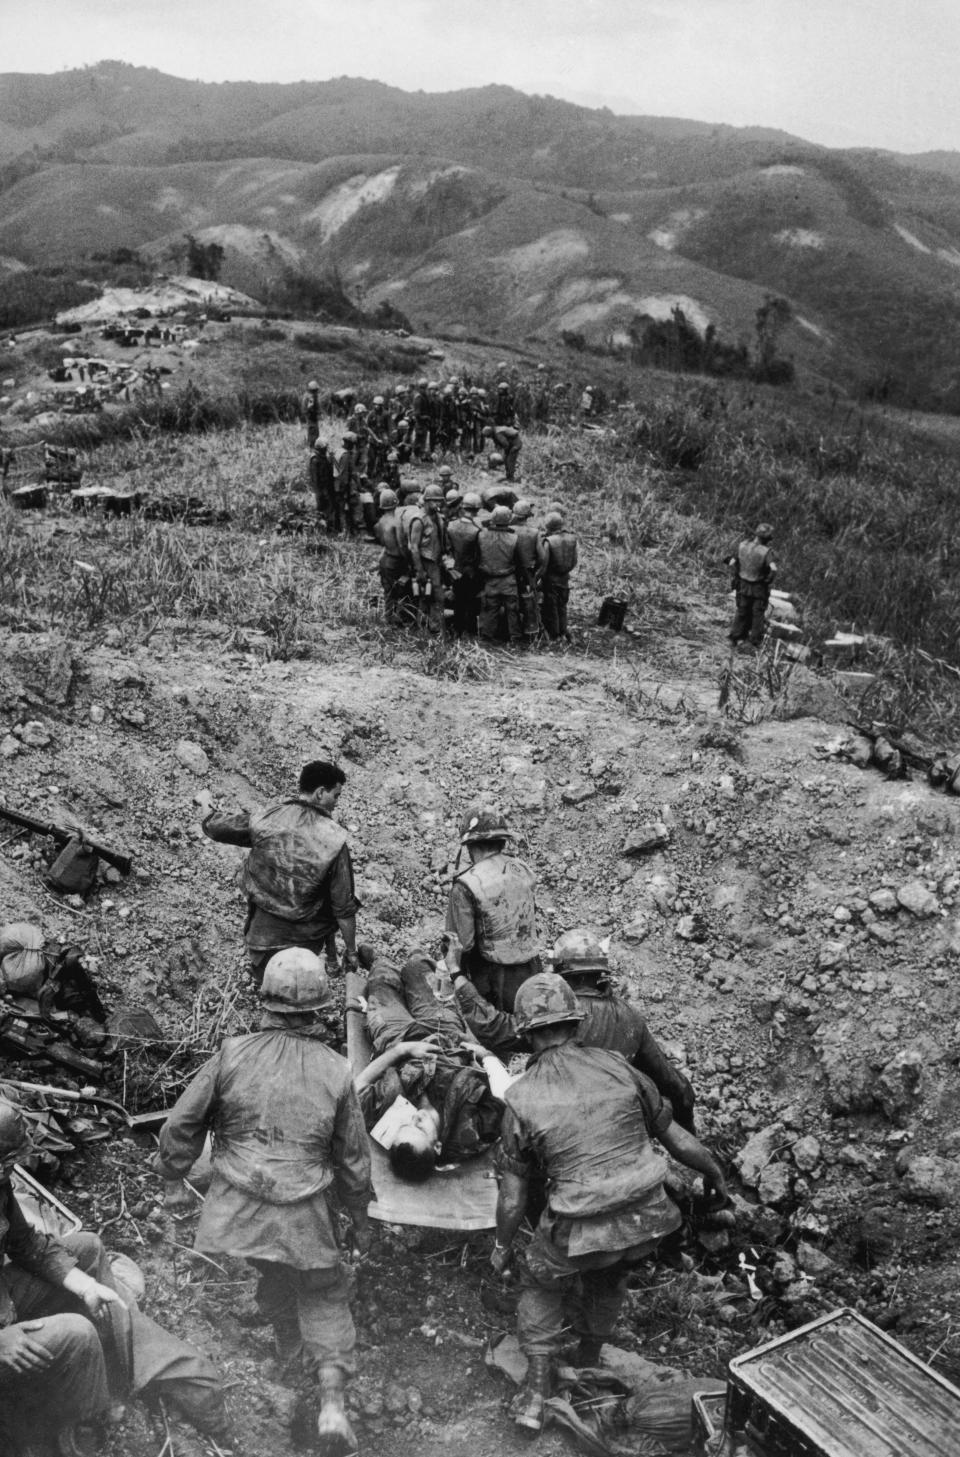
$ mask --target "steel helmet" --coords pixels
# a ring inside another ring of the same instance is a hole
[[[559,513],[553,512],[549,512],[544,521],[544,530],[548,533],[555,531],[563,527],[563,518]]]
[[[500,811],[488,807],[476,806],[466,812],[461,819],[459,829],[461,844],[482,843],[514,837],[504,816]]]
[[[15,1154],[26,1154],[32,1146],[32,1140],[28,1125],[19,1108],[7,1099],[0,1098],[0,1160],[6,1160]]]
[[[443,389],[444,396],[452,396],[454,392],[453,385],[447,384]]]
[[[398,504],[398,498],[396,493],[390,488],[384,488],[380,490],[379,501],[380,509],[383,511],[394,509]]]
[[[440,386],[438,381],[429,381],[427,386],[428,390],[438,390]]]
[[[373,402],[372,402],[374,406],[383,406],[385,402],[383,395],[378,395],[373,398]]]
[[[513,518],[527,520],[533,513],[533,506],[531,502],[522,498],[516,502],[512,508]]]
[[[509,383],[502,381],[499,382],[497,387],[499,392],[504,392],[509,390]]]
[[[760,524],[756,527],[755,534],[757,538],[764,541],[772,539],[774,533],[774,529],[772,525],[764,522]]]
[[[463,497],[462,504],[465,510],[474,512],[480,510],[482,505],[482,500],[478,493],[474,492],[467,492]]]
[[[485,425],[482,430],[482,435],[486,438],[491,438],[494,432],[492,425]]]
[[[441,487],[437,484],[429,484],[423,492],[422,499],[425,502],[442,502],[444,499],[444,493]]]
[[[451,467],[445,465],[440,467],[438,474],[443,478],[451,478],[453,473]]]
[[[367,413],[367,407],[361,403],[357,403],[353,412],[358,415],[363,415]]]
[[[320,386],[317,380],[311,378],[306,387],[308,391],[319,391]]]
[[[555,969],[561,973],[607,972],[608,968],[608,957],[600,939],[588,928],[577,928],[563,933],[557,940],[553,949],[553,961]]]
[[[332,1005],[333,998],[322,962],[315,953],[304,947],[287,947],[275,953],[266,964],[260,991],[261,1005],[267,1010],[289,1014],[318,1010]]]
[[[535,1029],[565,1023],[581,1022],[584,1016],[574,993],[561,976],[553,972],[541,972],[535,974],[522,983],[516,994],[514,1008],[517,1030],[524,1034]]]
[[[491,466],[498,467],[503,465],[503,457],[500,453],[492,452],[489,458],[489,463]]]
[[[459,490],[454,487],[448,490],[445,494],[445,502],[449,505],[460,503],[463,499]]]

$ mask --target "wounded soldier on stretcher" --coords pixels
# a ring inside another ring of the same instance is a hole
[[[502,1063],[477,1042],[456,1003],[449,980],[424,951],[415,951],[399,970],[365,946],[359,949],[360,965],[370,973],[365,993],[367,1030],[376,1056],[354,1080],[367,1128],[387,1152],[393,1171],[402,1179],[417,1182],[427,1179],[437,1166],[461,1161],[480,1154],[498,1138],[503,1110],[501,1095],[510,1078]]]

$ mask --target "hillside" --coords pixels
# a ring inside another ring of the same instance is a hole
[[[45,76],[0,76],[0,253],[11,266],[67,270],[137,254],[153,267],[169,267],[187,233],[224,249],[221,280],[266,302],[287,297],[298,279],[336,275],[369,304],[388,299],[423,330],[555,339],[566,330],[601,348],[625,350],[637,316],[667,317],[676,305],[702,330],[709,324],[730,345],[750,338],[757,309],[770,292],[786,297],[801,320],[788,350],[804,379],[830,378],[869,396],[927,408],[954,410],[960,403],[960,180],[951,174],[949,153],[904,159],[888,153],[832,151],[774,131],[713,126],[681,119],[619,116],[494,86],[460,92],[411,94],[374,82],[349,79],[289,86],[192,82],[106,61],[88,70]]]
[[[718,714],[715,692],[729,602],[705,521],[692,516],[656,464],[568,428],[525,441],[522,480],[539,516],[559,496],[584,546],[572,593],[574,646],[529,653],[441,643],[387,626],[377,606],[376,549],[366,542],[317,539],[311,528],[300,425],[174,436],[146,427],[134,439],[82,452],[88,480],[134,484],[148,496],[189,492],[231,518],[212,525],[75,512],[62,494],[42,513],[1,510],[0,792],[42,816],[65,808],[134,855],[135,873],[71,907],[44,890],[42,841],[7,838],[0,855],[7,910],[87,949],[109,1008],[147,1007],[160,1023],[162,1043],[115,1060],[107,1086],[148,1107],[173,1096],[207,1047],[211,1028],[241,1029],[255,1016],[243,969],[236,850],[206,841],[199,830],[202,789],[224,804],[254,806],[287,789],[300,761],[336,755],[349,775],[341,809],[357,861],[362,937],[396,957],[438,936],[463,806],[490,797],[509,813],[537,876],[541,942],[580,922],[610,936],[618,981],[689,1071],[698,1091],[698,1129],[735,1174],[738,1227],[718,1238],[689,1225],[661,1262],[642,1269],[617,1344],[697,1374],[720,1374],[728,1358],[840,1304],[855,1305],[955,1381],[960,1373],[957,1194],[959,801],[915,779],[891,781],[840,756],[835,747],[848,708],[833,682],[778,660],[786,691],[773,700],[761,684],[742,713]],[[512,1326],[511,1294],[488,1275],[489,1239],[384,1227],[357,1278],[362,1370],[353,1399],[369,1457],[463,1457],[528,1451],[504,1410],[506,1382],[483,1364],[487,1346]],[[293,1400],[270,1364],[265,1331],[250,1326],[250,1271],[231,1261],[216,1269],[186,1255],[194,1225],[163,1214],[145,1140],[119,1136],[67,1158],[58,1194],[147,1269],[149,1309],[208,1349],[229,1376],[228,1401],[248,1451],[293,1452],[285,1429]],[[110,1453],[154,1457],[161,1440],[134,1406]],[[630,595],[629,633],[613,634],[595,624],[601,596],[619,588]],[[812,586],[787,559],[784,580],[813,606]],[[467,489],[491,483],[477,463],[456,469]],[[552,1457],[571,1450],[560,1433],[548,1432],[537,1449]],[[752,1299],[739,1256],[756,1266],[762,1299]],[[191,1457],[199,1448],[177,1429],[174,1449]],[[481,357],[469,352],[449,360],[461,371]]]

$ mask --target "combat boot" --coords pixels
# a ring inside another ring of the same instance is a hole
[[[320,1408],[317,1419],[318,1450],[322,1457],[356,1457],[358,1449],[357,1441],[346,1415],[344,1406],[345,1380],[343,1371],[337,1366],[322,1366],[319,1371]]]
[[[539,1432],[544,1427],[545,1403],[551,1394],[552,1386],[551,1360],[549,1356],[536,1355],[529,1358],[526,1380],[510,1409],[516,1424],[528,1430]]]
[[[601,1350],[604,1343],[601,1337],[582,1336],[574,1354],[574,1366],[579,1369],[598,1367],[601,1363]]]

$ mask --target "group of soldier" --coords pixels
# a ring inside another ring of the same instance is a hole
[[[454,378],[444,386],[422,379],[411,397],[405,384],[397,385],[389,405],[377,394],[368,410],[348,387],[330,397],[346,425],[338,449],[320,439],[321,403],[318,381],[310,381],[304,403],[311,483],[321,521],[328,532],[364,533],[380,545],[379,571],[385,620],[412,627],[519,644],[569,638],[567,611],[570,576],[578,561],[577,543],[559,503],[551,503],[541,523],[533,522],[534,505],[517,494],[517,469],[522,443],[513,391],[506,380],[498,385],[492,411],[487,408],[486,391]],[[503,469],[503,478],[479,492],[462,490],[451,465],[439,463],[436,478],[424,487],[401,475],[400,465],[436,463],[449,455],[474,461],[489,445],[493,447],[484,465]]]
[[[491,1265],[499,1275],[514,1263],[519,1281],[518,1335],[530,1368],[512,1413],[519,1426],[538,1432],[563,1352],[579,1367],[596,1367],[623,1307],[630,1277],[682,1219],[664,1184],[668,1167],[655,1142],[694,1172],[718,1201],[726,1199],[723,1169],[694,1134],[695,1089],[661,1047],[639,1009],[614,993],[606,948],[593,931],[577,928],[559,936],[544,970],[537,924],[535,871],[510,849],[515,833],[498,809],[479,804],[462,815],[440,959],[415,948],[399,968],[384,953],[359,943],[348,839],[334,817],[346,776],[337,764],[317,760],[302,767],[298,794],[255,811],[213,810],[202,826],[209,839],[247,849],[240,882],[250,902],[244,939],[263,1014],[259,1031],[226,1040],[177,1101],[161,1134],[156,1169],[166,1181],[165,1201],[171,1210],[192,1207],[185,1178],[214,1127],[213,1178],[196,1233],[197,1248],[207,1255],[246,1258],[258,1271],[257,1305],[274,1330],[276,1354],[289,1380],[297,1369],[320,1388],[317,1433],[323,1457],[342,1457],[357,1450],[343,1402],[357,1363],[345,1240],[331,1197],[352,1228],[347,1246],[362,1254],[370,1247],[371,1158],[365,1130],[384,1148],[398,1177],[420,1184],[444,1164],[474,1156],[499,1140],[499,1195]],[[366,1068],[352,1067],[331,1048],[323,1019],[337,1003],[337,935],[342,937],[346,1005],[364,1009],[376,1055]],[[507,1070],[498,1055],[533,1052],[523,1072]]]
[[[534,506],[507,486],[492,488],[482,493],[460,491],[449,467],[440,467],[438,479],[421,489],[410,483],[398,492],[386,486],[377,493],[374,534],[381,547],[379,569],[386,620],[425,627],[439,634],[447,622],[456,637],[477,635],[484,640],[530,645],[542,638],[569,639],[567,616],[570,576],[577,563],[577,537],[566,527],[563,507],[553,502],[539,525],[533,520]]]

